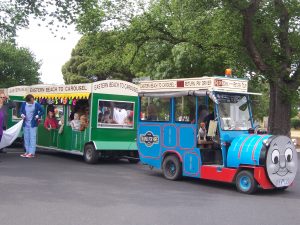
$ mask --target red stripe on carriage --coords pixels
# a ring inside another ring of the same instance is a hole
[[[259,138],[256,142],[252,151],[252,159],[254,162],[254,158],[255,152],[256,150],[258,145],[260,142],[265,136],[263,136]]]
[[[224,168],[219,166],[213,166],[203,165],[205,166],[201,166],[201,178],[204,179],[212,180],[216,181],[227,182],[229,183],[233,181],[234,178],[237,171],[237,169],[228,168]]]
[[[252,135],[250,135],[242,142],[242,146],[241,144],[238,154],[238,159],[240,159],[242,150],[245,144],[250,137],[252,137]]]

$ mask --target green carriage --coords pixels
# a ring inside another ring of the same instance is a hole
[[[106,80],[98,82],[85,84],[61,85],[37,85],[8,88],[8,94],[12,100],[16,101],[17,107],[10,112],[10,125],[12,125],[21,119],[18,114],[18,110],[26,94],[32,94],[37,102],[41,103],[45,110],[45,114],[41,120],[38,127],[37,146],[43,149],[51,149],[73,154],[82,155],[87,163],[96,163],[99,158],[126,158],[131,162],[138,162],[138,155],[136,141],[137,120],[138,94],[138,86],[128,82],[117,80]],[[49,110],[53,110],[56,119],[59,123],[59,129],[47,129],[44,125],[45,119]],[[80,119],[86,117],[87,125],[82,129],[72,129],[71,122],[75,113],[80,114]]]

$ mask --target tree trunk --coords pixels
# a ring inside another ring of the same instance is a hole
[[[280,88],[282,84],[279,78],[278,83],[270,82],[270,95],[269,112],[268,131],[270,134],[277,135],[285,135],[290,137],[291,123],[290,125],[291,113],[291,108],[292,106],[291,101],[287,100]]]

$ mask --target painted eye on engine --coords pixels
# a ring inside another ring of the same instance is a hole
[[[293,154],[292,149],[289,148],[285,150],[285,158],[287,162],[291,162],[293,157]]]
[[[273,151],[271,157],[272,157],[272,161],[274,164],[278,164],[279,160],[279,154],[280,154],[278,150],[277,149]]]

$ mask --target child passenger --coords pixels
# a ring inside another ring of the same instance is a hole
[[[52,129],[57,129],[58,127],[58,123],[55,117],[54,116],[54,111],[51,110],[49,111],[44,123],[44,127],[49,131]]]
[[[80,124],[79,115],[78,113],[74,113],[74,118],[70,123],[71,128],[72,126],[72,130],[80,130]]]
[[[80,118],[80,129],[78,130],[83,131],[88,127],[88,120],[86,115],[81,115]]]

